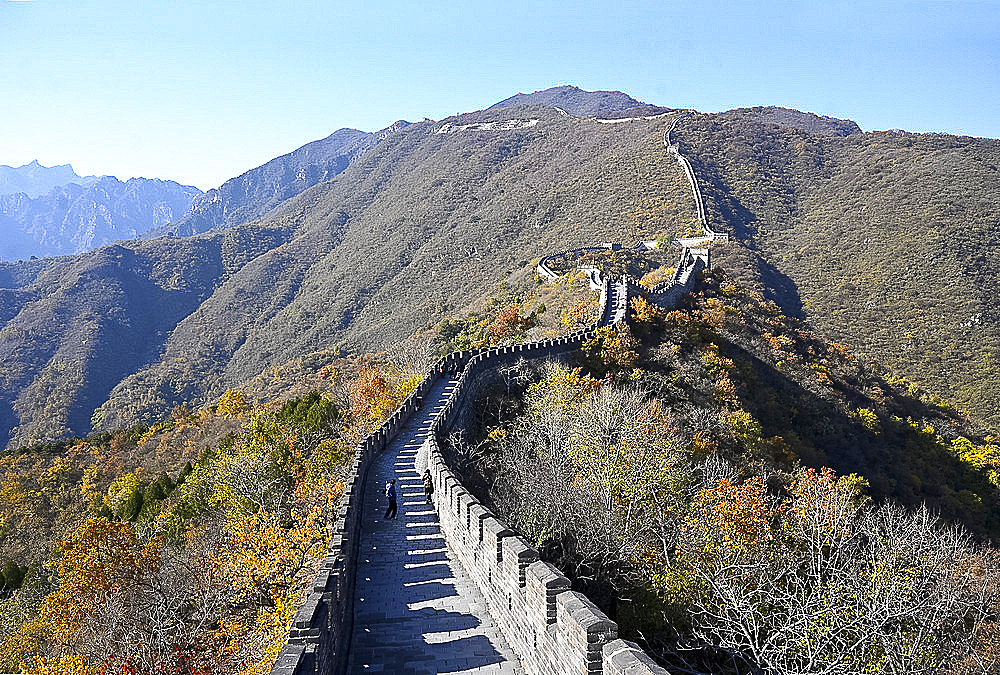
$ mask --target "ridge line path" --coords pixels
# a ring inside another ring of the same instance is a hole
[[[440,529],[437,513],[426,501],[416,463],[418,453],[427,440],[432,421],[445,405],[457,382],[457,376],[445,376],[427,393],[422,404],[386,451],[370,467],[364,492],[354,608],[354,623],[349,652],[348,673],[397,673],[403,675],[458,673],[524,675],[522,666],[488,613],[484,599],[453,554]],[[383,485],[395,477],[399,508],[396,520],[382,520],[387,504]]]

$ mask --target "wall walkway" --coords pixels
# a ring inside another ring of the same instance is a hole
[[[667,673],[635,645],[617,638],[617,626],[583,595],[570,589],[570,581],[471,494],[448,465],[441,450],[449,434],[465,427],[474,414],[481,383],[501,366],[524,359],[561,358],[577,350],[601,328],[625,322],[629,296],[647,292],[629,277],[612,280],[596,274],[592,281],[601,284],[601,313],[595,325],[564,336],[523,344],[455,352],[440,359],[390,418],[358,446],[342,500],[331,544],[309,596],[294,616],[288,641],[271,671],[272,675],[363,673],[486,673],[659,675]],[[710,266],[709,249],[684,247],[674,277],[647,293],[653,300],[672,307],[696,282],[697,272]],[[383,487],[390,477],[396,477],[401,506],[397,520],[382,521]],[[418,470],[427,464],[436,489],[432,508],[424,503]],[[703,211],[697,185],[690,172],[700,215]],[[539,273],[548,278],[556,273],[540,263]],[[664,137],[668,147],[676,120]],[[709,239],[723,237],[704,227]]]
[[[421,477],[415,465],[419,449],[426,442],[432,422],[450,397],[457,379],[441,378],[427,394],[424,402],[385,452],[373,462],[363,503],[354,602],[354,620],[347,671],[358,675],[375,672],[429,675],[440,673],[490,673],[515,675],[525,672],[490,616],[480,592],[455,557],[444,536],[436,511],[425,499]],[[397,482],[399,510],[395,520],[383,520],[386,500],[379,488],[394,478]]]

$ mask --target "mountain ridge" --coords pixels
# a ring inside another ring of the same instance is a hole
[[[52,189],[72,183],[83,185],[88,185],[98,180],[97,176],[81,176],[77,175],[70,164],[58,165],[47,167],[41,165],[37,159],[29,163],[18,167],[6,165],[0,165],[0,195],[24,193],[31,197],[38,197],[49,193]]]
[[[669,118],[602,124],[537,103],[494,107],[436,121],[417,122],[392,131],[333,178],[313,185],[247,224],[189,237],[126,243],[164,269],[189,269],[173,259],[187,246],[203,246],[215,263],[196,280],[202,290],[173,324],[143,334],[145,360],[106,391],[94,417],[95,428],[111,428],[157,419],[177,404],[203,402],[275,365],[322,348],[370,351],[392,344],[482,297],[483,288],[505,280],[495,270],[530,270],[532,255],[627,234],[626,239],[684,234],[696,226],[687,178],[662,145]],[[806,277],[775,239],[761,237],[783,223],[826,222],[822,206],[838,199],[832,192],[821,202],[804,192],[807,179],[843,192],[850,183],[828,182],[834,174],[863,185],[874,167],[854,161],[857,151],[871,145],[873,153],[903,152],[907,144],[948,143],[952,140],[867,133],[834,136],[748,118],[739,112],[688,116],[676,135],[703,188],[711,222],[742,240],[712,254],[722,265],[795,313],[794,306],[838,340],[863,343],[865,338],[845,330],[847,316],[870,300],[855,294],[850,307],[828,308],[831,320],[818,321],[817,298],[839,296]],[[74,278],[59,271],[64,265],[90,265],[83,259],[47,261],[32,268],[0,267],[1,346],[26,378],[0,388],[2,403],[20,414],[40,405],[36,389],[26,390],[35,378],[62,381],[51,351],[37,349],[30,336],[54,330],[56,345],[73,335],[55,316],[72,316]],[[957,198],[971,207],[972,197],[922,173],[908,190],[913,194],[933,188],[933,204]],[[973,410],[989,421],[990,379],[979,376],[976,397],[957,396],[958,401],[979,400]],[[40,438],[29,425],[20,425],[9,441],[14,445]],[[956,391],[916,372],[913,378],[952,397]],[[113,356],[106,345],[85,358],[94,367]],[[988,160],[989,148],[973,139],[960,141]],[[970,177],[987,180],[988,162],[969,167]],[[923,353],[936,353],[948,333],[940,331]],[[88,429],[64,428],[60,433],[85,433]],[[812,239],[831,245],[818,230]]]
[[[339,129],[323,139],[313,141],[226,181],[219,188],[211,189],[193,203],[187,213],[174,221],[153,229],[145,234],[144,239],[165,235],[188,236],[202,233],[218,227],[224,228],[242,224],[263,215],[283,202],[316,184],[333,178],[385,137],[410,124],[402,119],[377,132],[365,132],[348,128]]]
[[[32,197],[22,192],[0,196],[0,230],[4,235],[0,243],[0,259],[8,260],[36,256],[54,256],[79,253],[119,240],[135,238],[152,227],[172,221],[179,213],[186,211],[193,199],[202,193],[198,188],[160,179],[132,178],[124,182],[112,176],[101,176],[84,185],[71,182],[54,188],[42,196]]]

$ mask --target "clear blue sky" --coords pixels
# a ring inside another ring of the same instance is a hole
[[[894,128],[999,137],[1000,129],[1000,0],[797,2],[467,2],[211,1],[0,0],[0,164],[71,163],[78,172],[168,178],[206,188],[344,126],[374,131],[398,119],[438,118],[485,107],[512,94],[568,83],[588,89],[620,89],[645,102],[710,111],[755,105],[780,105],[856,120],[865,130]]]

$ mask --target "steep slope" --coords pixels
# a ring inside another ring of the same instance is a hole
[[[46,167],[39,164],[36,159],[30,163],[16,168],[6,165],[0,165],[0,195],[24,193],[31,197],[37,197],[47,194],[54,188],[72,183],[82,185],[89,185],[96,181],[98,177],[92,176],[82,177],[77,175],[69,164]]]
[[[680,167],[664,150],[662,137],[673,116],[608,124],[567,115],[546,105],[504,107],[411,125],[392,133],[333,178],[289,199],[255,223],[194,238],[222,260],[182,311],[155,330],[138,331],[137,357],[114,373],[118,380],[85,400],[103,429],[158,419],[179,402],[199,403],[275,365],[320,348],[380,349],[477,302],[492,285],[546,252],[593,242],[682,233],[692,222],[692,196]],[[828,136],[731,113],[688,117],[675,133],[703,188],[711,221],[744,241],[714,251],[716,263],[837,339],[880,359],[928,388],[956,397],[990,422],[996,422],[995,372],[997,272],[991,252],[997,236],[997,147],[994,141],[931,135],[863,134]],[[86,262],[76,259],[45,263],[45,268],[0,267],[1,340],[14,373],[0,402],[17,431],[14,442],[46,438],[34,407],[44,408],[37,394],[22,398],[36,378],[52,377],[51,354],[35,356],[35,343],[62,343],[80,316],[66,306],[44,324],[28,311],[38,303],[73,298],[80,281],[57,270]],[[124,247],[170,270],[189,244],[165,238]],[[74,369],[103,368],[117,356],[104,344],[74,361]],[[81,411],[64,433],[85,433],[90,416]],[[52,416],[68,419],[56,401]],[[95,266],[98,279],[110,268]]]
[[[682,123],[677,135],[702,184],[711,220],[725,224],[747,245],[720,252],[717,261],[749,283],[772,287],[773,296],[787,312],[804,316],[821,331],[890,366],[895,373],[956,401],[994,426],[1000,421],[1000,396],[995,383],[1000,372],[996,357],[1000,344],[1000,265],[996,253],[1000,231],[997,207],[1000,202],[1000,144],[995,140],[932,134],[877,132],[834,137],[752,121],[743,115],[726,114],[693,116]]]
[[[675,163],[665,161],[662,120],[611,125],[565,117],[550,107],[532,106],[476,113],[449,120],[411,125],[385,141],[334,180],[311,189],[268,215],[263,224],[296,228],[294,239],[248,263],[221,286],[195,313],[180,323],[169,339],[161,360],[119,384],[102,410],[108,428],[156,416],[197,389],[197,401],[300,354],[341,343],[354,350],[377,350],[437,321],[449,310],[468,306],[510,271],[529,265],[530,259],[558,247],[658,232],[692,209],[684,176]],[[537,119],[536,125],[520,129],[439,131],[449,122],[454,126]],[[193,372],[181,373],[179,364],[198,362]]]
[[[227,181],[219,188],[211,190],[193,204],[188,212],[174,222],[152,230],[147,237],[164,235],[187,236],[204,232],[217,227],[230,227],[247,222],[264,214],[285,200],[318,183],[330,180],[389,134],[407,125],[406,121],[399,121],[375,134],[344,128],[323,139],[314,141]]]
[[[237,228],[210,238],[123,243],[71,258],[23,263],[7,273],[16,287],[0,289],[0,360],[5,366],[0,372],[0,443],[18,446],[88,432],[94,412],[121,379],[158,357],[169,334],[180,320],[190,315],[227,276],[252,257],[284,240],[281,232],[262,228],[248,233]],[[193,364],[178,364],[184,368],[195,368]]]
[[[80,253],[122,239],[133,238],[153,228],[170,222],[188,208],[201,191],[194,187],[157,179],[134,178],[123,182],[111,176],[105,176],[92,180],[87,186],[71,183],[54,188],[45,195],[33,198],[23,193],[0,196],[0,258],[8,260],[33,256],[49,256]]]

